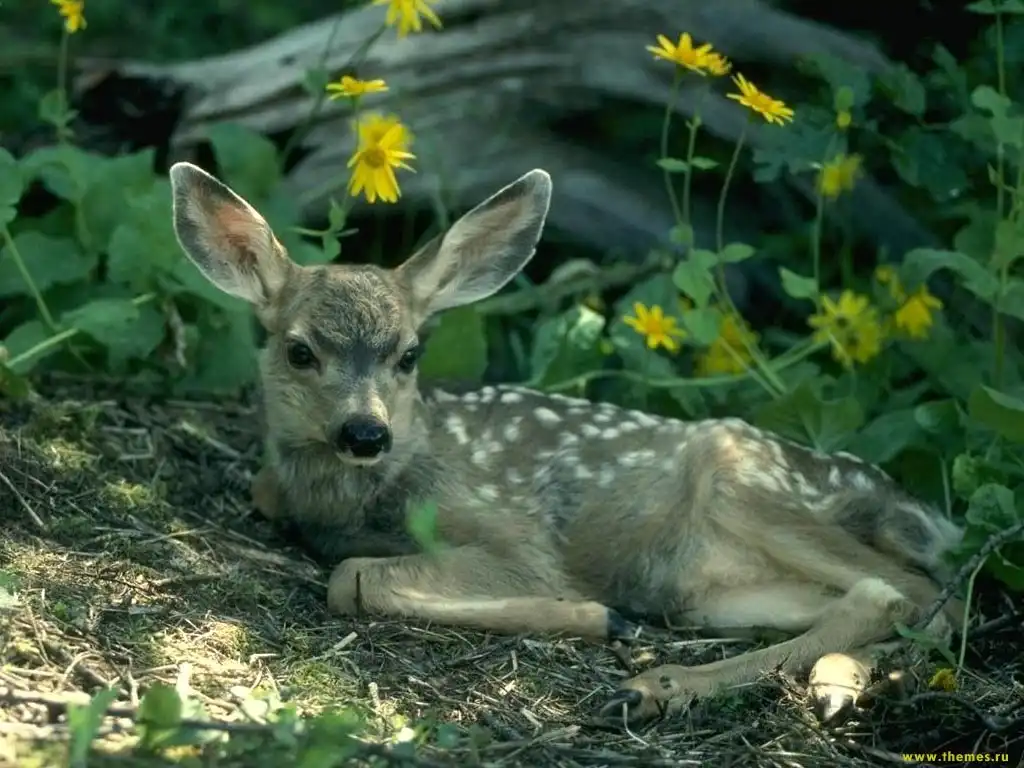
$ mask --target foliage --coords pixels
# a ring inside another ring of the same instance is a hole
[[[967,527],[961,560],[977,552],[989,537],[1024,520],[1024,384],[1016,321],[1024,320],[1024,113],[1008,82],[1005,39],[1007,18],[1020,13],[1020,3],[982,0],[964,10],[992,21],[994,83],[971,80],[969,65],[937,45],[933,70],[917,74],[904,67],[882,80],[825,59],[815,63],[820,89],[809,103],[790,105],[765,93],[738,71],[729,95],[750,117],[728,159],[698,156],[699,115],[678,132],[667,111],[657,157],[677,219],[668,247],[654,250],[643,279],[618,293],[597,276],[578,292],[520,283],[528,308],[503,325],[483,305],[446,312],[421,363],[423,376],[481,381],[499,354],[512,359],[521,379],[543,389],[639,405],[685,419],[734,414],[825,451],[846,450],[883,465],[915,492],[939,505]],[[234,392],[254,381],[254,328],[248,307],[212,288],[183,257],[172,230],[170,185],[151,148],[110,158],[77,146],[64,92],[43,95],[40,113],[54,130],[55,142],[17,158],[0,148],[0,391],[15,397],[28,391],[27,374],[45,370],[100,371],[182,393]],[[265,214],[294,259],[303,264],[328,263],[339,256],[351,197],[362,192],[370,202],[395,203],[401,194],[396,169],[408,168],[413,140],[397,117],[363,112],[361,101],[388,87],[380,80],[344,79],[333,85],[311,72],[310,83],[324,99],[348,98],[360,134],[347,198],[334,204],[324,230],[298,227],[298,212],[280,184],[285,153],[267,139],[227,124],[208,133],[219,175]],[[805,236],[773,264],[789,313],[775,326],[752,329],[725,290],[726,270],[766,258],[754,243],[726,242],[722,234],[730,187],[745,165],[759,184],[790,176],[814,182]],[[856,243],[845,205],[868,169],[894,178],[935,212],[945,248],[917,248],[865,266],[853,260]],[[284,705],[263,713],[266,739],[307,743],[303,765],[332,765],[357,746],[355,721],[338,714],[302,722]],[[152,689],[139,706],[140,748],[157,751],[194,742],[203,715],[181,691]],[[688,76],[726,83],[733,64],[707,44],[661,36],[650,52],[676,72],[676,94]],[[696,243],[688,204],[694,177],[722,177],[715,243]],[[987,559],[986,571],[1014,590],[1024,590],[1024,542],[1005,544]],[[72,759],[80,761],[113,694],[101,692],[91,705],[73,710]],[[417,539],[432,543],[435,510],[429,505],[410,514]],[[391,9],[381,29],[409,35],[423,24]],[[669,138],[684,137],[686,152],[672,157]],[[757,131],[765,148],[747,154],[746,141]],[[236,736],[218,731],[217,749],[230,749]]]

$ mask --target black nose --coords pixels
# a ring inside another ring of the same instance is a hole
[[[344,423],[338,431],[335,437],[335,447],[358,458],[372,458],[390,450],[392,441],[391,434],[388,426],[378,419],[371,416],[356,416]]]

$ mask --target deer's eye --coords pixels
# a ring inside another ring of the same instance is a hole
[[[305,343],[298,341],[293,341],[288,343],[286,353],[289,364],[294,368],[300,369],[304,369],[316,366],[317,360],[311,348]]]
[[[397,366],[398,370],[404,373],[410,373],[414,370],[419,359],[422,353],[422,345],[417,344],[406,351],[399,360]]]

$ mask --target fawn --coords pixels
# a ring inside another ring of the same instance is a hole
[[[724,632],[770,627],[795,635],[787,641],[700,666],[660,665],[623,682],[600,711],[635,722],[677,711],[725,686],[748,684],[772,669],[804,673],[821,658],[838,655],[861,665],[859,654],[893,637],[895,622],[912,623],[940,595],[944,553],[960,542],[962,530],[902,490],[884,471],[849,454],[825,455],[731,418],[688,422],[512,386],[485,387],[460,395],[417,385],[423,323],[436,313],[493,295],[532,259],[548,213],[552,186],[548,173],[534,169],[478,205],[395,269],[346,265],[299,266],[291,260],[263,217],[231,189],[193,164],[177,163],[171,169],[174,231],[184,252],[216,287],[251,304],[268,337],[258,359],[266,424],[265,465],[254,481],[253,498],[263,513],[292,521],[319,556],[335,565],[328,587],[328,607],[337,614],[374,613],[500,632],[563,632],[595,639],[627,637],[635,630],[623,616],[662,617]],[[441,549],[422,553],[405,529],[407,508],[429,500],[436,504]],[[963,606],[951,599],[928,630],[947,639]],[[838,710],[855,692],[841,694]]]

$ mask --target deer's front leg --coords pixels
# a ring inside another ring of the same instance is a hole
[[[351,615],[361,610],[390,617],[416,619],[507,634],[526,633],[562,633],[596,639],[629,639],[636,630],[617,613],[599,603],[582,599],[574,593],[535,575],[526,566],[512,567],[480,548],[467,546],[448,549],[436,553],[387,558],[355,558],[344,561],[333,571],[328,588],[328,606],[336,614]]]

